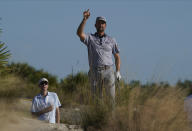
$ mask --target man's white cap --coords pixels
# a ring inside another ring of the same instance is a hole
[[[100,20],[105,22],[106,24],[106,18],[102,16],[100,16],[96,18],[96,21],[100,21]]]
[[[49,81],[45,78],[41,78],[39,81],[39,84],[42,82],[46,81],[47,82]]]

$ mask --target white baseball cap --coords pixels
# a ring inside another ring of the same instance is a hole
[[[41,78],[39,81],[39,85],[41,82],[47,82],[49,81],[45,78]]]

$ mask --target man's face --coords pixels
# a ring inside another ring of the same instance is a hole
[[[96,27],[97,32],[104,32],[106,28],[106,22],[101,20],[97,20],[99,21],[96,21],[95,27]]]
[[[43,91],[47,91],[48,89],[48,82],[46,81],[44,81],[40,83],[39,86],[42,92]]]

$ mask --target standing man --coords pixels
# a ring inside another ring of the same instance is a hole
[[[106,22],[107,22],[105,17],[98,17],[97,16],[95,25],[96,31],[96,33],[92,34],[85,34],[84,32],[84,28],[87,21],[90,15],[89,9],[83,13],[83,19],[79,26],[77,30],[77,34],[82,42],[87,46],[88,51],[89,67],[90,67],[89,76],[91,84],[91,90],[94,95],[96,95],[95,94],[101,98],[103,93],[102,92],[102,88],[105,87],[105,89],[107,96],[111,97],[114,102],[115,98],[115,78],[113,68],[112,54],[113,55],[115,59],[116,71],[116,76],[117,80],[121,80],[120,69],[120,62],[119,49],[118,49],[116,41],[105,33],[106,26]]]
[[[60,102],[56,93],[52,92],[48,92],[48,80],[45,78],[41,78],[39,81],[40,94],[39,94],[36,96],[34,98],[32,102],[32,107],[31,109],[32,115],[37,116],[39,120],[42,120],[51,123],[60,123],[60,118],[59,107],[61,106]]]

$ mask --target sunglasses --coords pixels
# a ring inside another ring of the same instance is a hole
[[[48,82],[46,81],[44,81],[40,83],[40,86],[47,85],[48,85]]]

